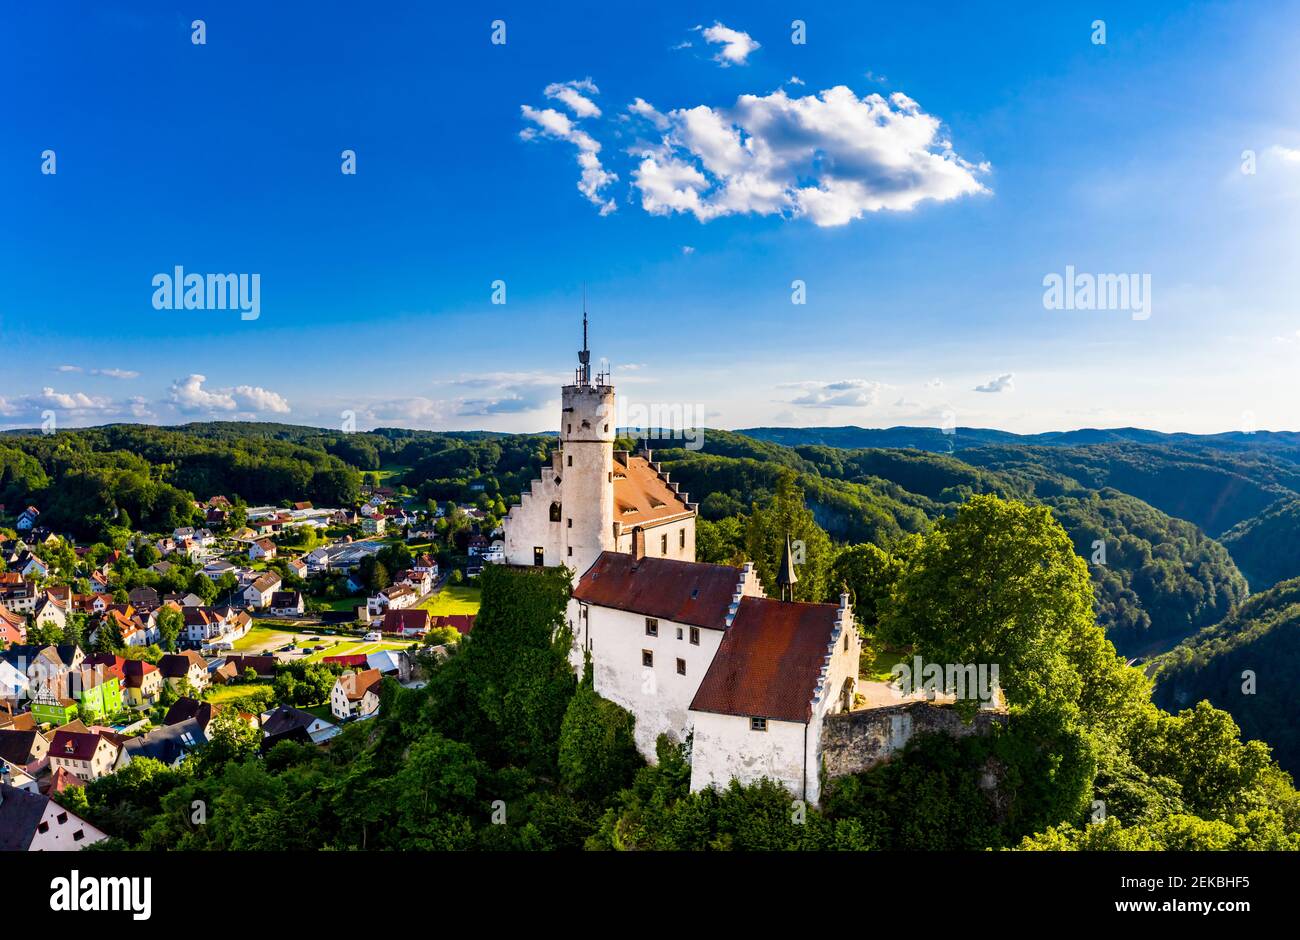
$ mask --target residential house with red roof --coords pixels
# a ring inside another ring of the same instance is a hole
[[[55,732],[50,742],[48,754],[51,771],[56,771],[61,768],[87,781],[92,781],[111,772],[117,760],[120,744],[116,737],[107,732],[77,731],[60,729]]]

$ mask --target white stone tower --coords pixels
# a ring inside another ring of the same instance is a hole
[[[592,377],[587,337],[587,319],[584,307],[583,344],[573,384],[562,387],[560,466],[555,471],[562,476],[561,538],[566,554],[559,561],[572,569],[579,578],[603,551],[616,549],[613,527],[614,511],[613,446],[616,436],[615,392],[605,373]]]

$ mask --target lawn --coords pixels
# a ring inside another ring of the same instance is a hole
[[[441,616],[457,614],[478,614],[481,592],[479,588],[465,585],[456,586],[447,585],[438,593],[420,604],[419,608],[429,611],[431,616]]]
[[[354,641],[335,644],[325,644],[325,649],[306,656],[302,661],[309,662],[321,662],[325,657],[347,655],[364,655],[385,650],[401,650],[410,648],[411,641],[403,642],[366,642]]]
[[[238,683],[221,686],[213,686],[208,689],[203,696],[204,701],[214,704],[222,704],[229,701],[240,698],[258,686],[270,687],[272,683],[268,681],[260,680],[254,683]]]
[[[905,661],[910,663],[911,654],[879,650],[877,654],[875,660],[868,671],[862,677],[872,681],[891,682],[895,677],[890,670],[897,664]]]
[[[234,652],[258,652],[277,649],[290,642],[298,642],[302,635],[319,635],[319,627],[309,628],[281,622],[272,624],[259,623],[252,626],[247,635],[234,642]]]

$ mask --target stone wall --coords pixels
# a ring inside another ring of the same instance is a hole
[[[953,707],[918,701],[883,707],[862,709],[825,717],[822,735],[822,765],[829,779],[865,771],[887,760],[904,747],[916,734],[941,733],[956,737],[987,733],[995,723],[1006,724],[1006,713],[980,710],[968,724]]]

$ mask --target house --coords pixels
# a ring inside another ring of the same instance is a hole
[[[0,647],[12,645],[24,645],[26,640],[26,621],[24,617],[10,610],[4,603],[0,601]]]
[[[381,627],[383,633],[414,637],[423,635],[429,628],[429,622],[430,616],[427,610],[419,609],[408,609],[404,610],[390,609],[384,615]]]
[[[232,664],[236,670],[236,675],[242,677],[246,669],[253,669],[259,679],[272,679],[276,676],[277,660],[273,655],[226,655],[225,660],[226,664]]]
[[[163,726],[171,726],[186,722],[195,722],[206,734],[206,729],[220,709],[208,702],[186,696],[182,696],[168,710],[163,721]]]
[[[21,769],[35,773],[48,753],[49,744],[45,737],[37,730],[24,730],[0,729],[0,758]]]
[[[237,576],[239,569],[232,563],[222,559],[215,559],[207,562],[202,570],[205,575],[215,582],[219,580],[225,574],[230,573]]]
[[[0,851],[62,851],[77,850],[108,838],[107,834],[47,797],[11,786],[6,780],[0,783]]]
[[[147,613],[161,606],[160,596],[154,588],[148,587],[138,587],[128,592],[128,601],[131,607]]]
[[[305,610],[305,603],[302,594],[297,591],[277,591],[272,594],[269,606],[273,614],[283,616],[301,616]]]
[[[137,737],[124,740],[114,769],[121,769],[135,759],[147,757],[175,767],[194,749],[208,742],[206,726],[192,718],[164,725]]]
[[[61,766],[50,777],[49,789],[48,794],[52,796],[72,788],[83,787],[88,783],[83,778],[71,773]]]
[[[0,572],[0,601],[12,612],[16,614],[23,614],[30,613],[33,609],[40,593],[32,583],[26,580],[20,572],[14,571]]]
[[[301,511],[314,509],[311,501],[300,501],[292,504],[292,509],[296,511]]]
[[[226,630],[225,618],[216,610],[206,607],[183,607],[182,611],[184,626],[184,637],[189,644],[195,647],[201,647],[206,643],[221,636]]]
[[[417,571],[413,569],[409,569],[400,572],[394,576],[394,582],[408,586],[414,589],[419,597],[429,593],[432,587],[432,579],[430,573],[426,571]]]
[[[161,672],[156,665],[139,660],[126,660],[123,664],[124,682],[124,701],[131,706],[137,708],[149,708],[156,704],[161,694],[163,679]]]
[[[428,572],[432,577],[436,579],[438,575],[438,563],[430,553],[422,553],[413,560],[412,566],[412,570],[419,572]]]
[[[361,672],[345,672],[338,677],[331,692],[331,713],[340,720],[369,717],[377,713],[379,705],[379,687],[382,681],[382,677],[378,669],[368,669]]]
[[[411,675],[411,662],[410,655],[404,650],[382,650],[363,656],[364,663],[355,665],[360,665],[364,668],[377,669],[383,676],[392,676],[400,682],[408,682]]]
[[[18,532],[31,531],[35,525],[41,512],[35,506],[28,506],[20,515],[16,522],[15,527]]]
[[[247,542],[255,539],[258,533],[249,526],[243,526],[230,533],[229,537],[236,541]]]
[[[211,508],[206,511],[205,516],[205,522],[210,525],[222,526],[227,522],[228,514],[226,510],[218,508]]]
[[[0,703],[10,708],[16,707],[18,703],[27,697],[29,682],[26,670],[8,659],[0,657]]]
[[[420,596],[411,586],[398,584],[389,587],[378,594],[368,599],[368,607],[373,615],[378,615],[389,609],[405,609],[414,606],[418,601]]]
[[[363,534],[372,536],[376,536],[385,534],[386,528],[386,521],[384,517],[380,516],[367,516],[362,519],[361,525]]]
[[[8,661],[17,668],[25,671],[29,681],[28,695],[34,698],[39,691],[49,688],[58,698],[68,695],[68,675],[70,671],[79,667],[86,656],[76,645],[44,646],[25,645],[10,647],[0,652],[0,657]]]
[[[266,572],[254,580],[244,591],[244,600],[247,606],[259,609],[264,608],[269,604],[272,595],[280,586],[282,582],[280,575],[274,572]]]
[[[276,557],[276,544],[269,538],[260,538],[250,543],[248,554],[250,560],[269,560]]]
[[[472,614],[460,614],[458,615],[438,615],[431,618],[430,629],[449,627],[456,629],[461,636],[466,636],[472,631],[476,617]]]
[[[120,745],[115,735],[111,735],[106,732],[76,731],[60,729],[55,732],[50,742],[48,754],[51,770],[62,768],[88,781],[92,781],[112,772],[117,761]]]
[[[204,602],[201,597],[191,592],[183,593],[170,593],[163,596],[162,600],[164,607],[168,604],[173,604],[180,608],[197,607],[204,606]]]
[[[58,727],[74,720],[77,715],[77,704],[75,700],[59,693],[54,688],[46,686],[37,691],[31,701],[30,709],[35,721],[43,725],[52,725]]]
[[[288,705],[282,705],[261,715],[261,727],[263,734],[262,751],[269,750],[282,740],[292,740],[308,743],[322,744],[339,734],[339,727],[308,712]]]
[[[209,680],[206,662],[203,657],[193,650],[187,650],[177,653],[164,654],[158,665],[163,680],[177,690],[187,681],[194,690],[201,691],[207,687]]]
[[[67,626],[67,611],[62,603],[47,593],[44,597],[37,601],[33,611],[33,617],[35,625],[44,627],[53,626],[61,630]]]
[[[308,571],[308,564],[306,560],[302,558],[298,558],[287,561],[287,566],[290,573],[299,578],[306,578]]]
[[[4,779],[15,788],[39,795],[40,789],[36,778],[20,767],[14,766],[0,757],[0,779]]]
[[[78,705],[79,714],[87,718],[96,718],[112,716],[122,711],[123,702],[120,673],[115,675],[111,666],[108,670],[102,665],[88,665],[83,663],[82,667],[72,672],[72,694]]]
[[[490,547],[490,541],[486,536],[476,533],[469,536],[466,543],[467,554],[472,557],[481,555]]]

